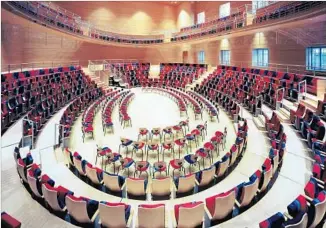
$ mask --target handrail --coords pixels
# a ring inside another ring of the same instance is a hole
[[[220,65],[231,67],[235,67],[233,66],[244,68],[248,68],[261,69],[274,71],[278,72],[282,72],[300,74],[304,76],[309,77],[320,79],[324,79],[325,80],[326,78],[321,76],[316,75],[316,72],[320,72],[318,71],[308,70],[306,69],[311,69],[310,66],[304,65],[287,64],[283,63],[269,63],[265,66],[262,66],[263,64],[262,63],[258,63],[258,65],[262,65],[260,66],[253,66],[251,61],[230,61],[229,64],[217,64]],[[311,73],[314,75],[310,75],[306,73]],[[326,71],[326,67],[325,69],[321,69]]]
[[[54,68],[68,66],[79,66],[80,64],[79,60],[75,60],[73,61],[51,61],[37,62],[23,63],[9,64],[5,64],[1,65],[1,73],[21,72],[28,70],[40,69],[49,68]]]

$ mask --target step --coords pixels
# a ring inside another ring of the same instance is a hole
[[[317,101],[317,103],[314,101],[307,98],[305,100],[301,99],[303,100],[300,100],[301,105],[302,104],[313,111],[316,111],[318,103]]]
[[[288,111],[288,110],[284,108],[280,108],[279,110],[283,115],[287,117],[288,120],[290,117],[290,111]]]
[[[257,117],[253,117],[253,121],[256,126],[259,130],[264,131],[265,130],[265,126],[260,119],[259,116]]]
[[[257,116],[260,122],[265,126],[265,119],[264,115],[259,115]]]
[[[276,113],[279,118],[281,122],[288,123],[289,123],[289,117],[284,114],[284,113],[279,110],[281,109],[273,111]]]

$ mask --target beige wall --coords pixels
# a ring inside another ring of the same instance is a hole
[[[193,25],[195,21],[195,17],[194,13],[195,9],[195,3],[191,2],[181,2],[177,9],[177,28],[180,29],[180,28],[189,26]]]
[[[279,63],[299,65],[305,65],[305,47],[301,44],[299,44],[295,41],[275,32],[271,31],[270,32],[258,33],[250,35],[228,39],[224,39],[217,41],[207,42],[200,44],[193,45],[188,49],[192,51],[189,54],[189,62],[197,62],[197,53],[203,49],[205,52],[205,59],[206,63],[213,65],[219,64],[219,58],[220,50],[231,50],[231,64],[238,65],[242,62],[251,64],[252,58],[252,49],[257,48],[269,48],[269,63]]]
[[[112,31],[122,31],[122,33],[137,34],[148,34],[152,32],[166,30],[171,30],[176,29],[176,6],[157,2],[130,2],[108,1],[101,2],[95,1],[88,2],[62,1],[60,2],[54,2],[58,5],[81,16],[85,20],[89,21],[93,24],[98,26],[102,29]]]
[[[244,5],[246,4],[250,4],[253,2],[249,1],[203,1],[199,1],[195,2],[194,10],[195,16],[195,20],[197,20],[197,14],[204,11],[205,13],[205,21],[212,20],[218,17],[219,17],[219,6],[225,3],[230,2],[230,5],[231,11],[237,9],[237,8],[242,9],[244,9]]]
[[[2,64],[9,64],[28,62],[59,61],[69,61],[80,60],[82,64],[87,64],[90,59],[137,59],[155,64],[162,62],[178,62],[182,61],[182,53],[177,45],[173,48],[163,45],[159,47],[146,47],[142,48],[132,47],[122,47],[96,44],[81,40],[73,37],[33,23],[2,9],[2,31],[1,54]]]

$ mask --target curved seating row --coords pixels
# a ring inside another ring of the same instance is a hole
[[[110,129],[111,132],[114,133],[114,127],[112,119],[112,113],[114,108],[123,98],[127,93],[127,91],[115,90],[106,95],[106,101],[103,106],[102,113],[102,126],[104,134],[105,135],[107,131],[107,129]]]
[[[81,94],[84,91],[83,84],[89,80],[80,69],[80,67],[73,67],[65,67],[50,69],[33,70],[29,71],[1,74],[2,81],[1,86],[2,90],[1,95],[2,101],[1,105],[2,115],[2,133],[18,119],[36,106],[40,106],[45,105],[45,106],[54,103],[52,109],[56,109],[62,99],[70,99],[71,94],[64,90],[72,88],[73,91],[77,91],[77,94]],[[42,105],[40,101],[45,100]]]
[[[90,93],[84,93],[84,94],[77,98],[67,107],[62,116],[60,120],[60,137],[59,141],[69,139],[72,127],[73,124],[79,114],[85,109],[87,104],[89,104],[92,100],[93,99]]]
[[[100,98],[96,100],[88,107],[86,109],[83,113],[82,118],[82,128],[81,126],[83,142],[84,142],[85,138],[87,135],[91,135],[92,139],[94,139],[94,131],[93,122],[96,114],[101,107],[101,105],[103,102],[105,98],[106,97],[101,96]]]
[[[130,157],[123,158],[119,153],[112,153],[112,150],[106,147],[99,150],[97,153],[106,156],[107,164],[112,164],[115,170],[117,166],[122,170],[128,169],[128,178],[135,182],[131,187],[127,185],[126,189],[122,189],[123,183],[121,183],[125,178],[114,173],[109,173],[103,170],[93,166],[85,160],[76,152],[73,155],[67,148],[65,152],[70,168],[77,176],[101,190],[109,193],[118,191],[119,195],[126,195],[121,193],[124,191],[132,198],[134,196],[146,199],[146,193],[151,193],[146,187],[147,181],[140,178],[141,172],[147,172],[147,179],[151,176],[148,172],[152,171],[153,176],[152,183],[154,191],[152,194],[154,198],[158,196],[164,196],[169,198],[171,194],[171,182],[168,177],[162,178],[155,178],[155,172],[166,172],[167,168],[165,162],[159,160],[152,166],[145,160],[136,162]],[[199,188],[206,187],[211,184],[215,183],[215,176],[218,181],[224,178],[228,170],[232,170],[240,160],[244,151],[246,139],[240,137],[240,133],[235,143],[227,154],[222,158],[222,162],[210,163],[210,167],[206,170],[204,163],[202,169],[193,174],[191,170],[191,166],[196,164],[200,165],[197,157],[206,158],[212,158],[213,151],[219,152],[219,146],[223,141],[223,132],[217,132],[215,137],[219,144],[215,144],[213,140],[204,144],[204,148],[198,149],[195,154],[188,154],[182,159],[175,159],[170,161],[169,166],[174,170],[178,169],[179,170],[183,169],[184,175],[174,179],[176,196],[187,194],[191,194],[198,191],[195,182],[196,182]],[[129,170],[133,165],[135,170],[134,178],[129,178]],[[185,174],[184,162],[188,163],[189,167],[189,175]],[[135,142],[133,146],[136,150],[143,148],[139,146],[139,142]],[[159,189],[160,185],[162,189],[157,194],[155,190]],[[241,136],[246,137],[246,134],[241,133]],[[139,178],[135,179],[137,171]],[[117,161],[121,164],[116,165]],[[185,140],[182,144],[185,145]],[[135,186],[138,182],[138,187]],[[243,126],[241,129],[245,130]],[[172,176],[174,177],[174,171]]]
[[[202,120],[202,110],[200,105],[199,102],[198,102],[186,93],[181,89],[179,90],[175,88],[169,87],[171,88],[166,88],[170,90],[171,90],[176,93],[185,100],[185,104],[190,104],[193,110],[195,115],[195,119],[197,119],[199,115],[200,116]]]
[[[325,186],[326,176],[325,166],[326,162],[325,157],[326,154],[319,150],[313,146],[314,157],[315,161],[312,167],[312,175],[309,180],[304,189],[304,194],[300,194],[287,208],[287,212],[283,213],[279,212],[273,215],[259,224],[260,228],[271,227],[322,227],[326,212],[326,184]],[[283,127],[275,113],[273,113],[270,119],[266,117],[266,128],[269,132],[271,137],[275,138],[277,140],[284,137]],[[297,116],[293,116],[292,120],[296,120],[293,122],[300,122],[300,114],[303,110],[305,106],[300,106],[297,111],[297,113],[291,112],[299,115]],[[303,122],[301,126],[305,126]],[[315,145],[321,145],[320,143]]]
[[[211,120],[215,119],[216,117],[219,122],[219,120],[218,116],[219,110],[215,107],[208,101],[202,97],[191,91],[186,92],[190,95],[195,99],[200,101],[204,106],[204,107],[207,111],[209,115]]]
[[[132,126],[132,123],[131,118],[128,113],[127,110],[130,103],[134,97],[136,95],[133,93],[129,93],[122,99],[119,108],[119,119],[124,129],[126,125],[127,126]]]
[[[166,95],[176,103],[178,107],[180,112],[180,116],[183,114],[181,113],[186,113],[186,115],[188,115],[187,111],[187,107],[183,99],[178,95],[174,92],[165,88],[149,87],[144,87],[143,86],[142,91],[147,92],[155,92],[161,95]]]

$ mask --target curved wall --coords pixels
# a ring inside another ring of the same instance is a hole
[[[147,34],[164,30],[175,30],[177,27],[176,23],[177,13],[177,8],[173,5],[169,5],[168,2],[164,3],[160,2],[131,2],[107,1],[101,2],[97,1],[85,2],[75,2],[57,1],[55,4],[81,16],[83,20],[89,21],[103,30],[122,31],[121,33],[132,34]]]
[[[1,9],[2,23],[1,52],[2,64],[30,62],[57,61],[67,61],[80,60],[82,65],[88,65],[88,60],[103,59],[136,59],[153,64],[158,64],[164,62],[176,62],[197,63],[197,56],[199,51],[205,51],[205,63],[212,65],[218,65],[220,50],[231,50],[231,63],[238,66],[240,62],[251,62],[252,48],[269,48],[269,63],[276,63],[305,65],[305,48],[314,44],[311,35],[300,38],[294,35],[290,36],[282,35],[279,31],[282,27],[273,30],[267,29],[263,31],[251,32],[237,37],[230,35],[222,36],[221,40],[209,41],[205,41],[195,44],[186,43],[172,44],[164,44],[153,47],[137,47],[133,46],[127,47],[115,46],[115,44],[107,45],[97,44],[90,41],[50,29],[34,23],[15,15],[4,9]],[[295,28],[309,30],[313,35],[314,39],[320,43],[326,43],[326,37],[324,32],[325,22],[319,22],[309,21]],[[191,3],[185,2],[178,5],[178,10],[187,8],[191,11]],[[291,31],[291,28],[282,28]]]

